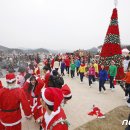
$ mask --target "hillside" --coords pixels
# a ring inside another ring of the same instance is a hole
[[[93,48],[86,50],[88,51],[95,54],[98,53],[98,48],[94,47]]]
[[[0,46],[0,51],[6,51],[10,49],[1,45]]]
[[[0,45],[0,51],[7,53],[17,53],[15,54],[22,53],[36,53],[40,52],[40,53],[44,52],[45,53],[49,53],[49,51],[48,50],[43,48],[33,49],[24,49],[12,48],[8,48]]]

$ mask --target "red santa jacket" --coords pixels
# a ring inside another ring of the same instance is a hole
[[[45,81],[45,87],[48,87],[49,79],[51,74],[50,71],[47,71],[46,75],[45,76],[44,83]]]
[[[70,59],[68,57],[66,60],[65,58],[65,63],[67,67],[70,67]]]
[[[98,118],[105,117],[104,114],[102,114],[101,110],[97,107],[93,106],[93,110],[87,114],[91,116],[92,116],[96,115]]]
[[[54,65],[54,61],[56,60],[52,59],[51,63],[51,67],[52,69]]]
[[[22,108],[26,116],[30,116],[31,114],[31,112],[30,107],[24,92],[22,89],[13,87],[14,88],[8,89],[10,88],[4,88],[0,89],[0,119],[1,123],[5,126],[13,126],[19,124],[21,121],[21,117],[22,119],[20,105],[21,103],[22,107]]]
[[[0,80],[0,89],[3,88],[2,82]]]
[[[68,130],[68,123],[66,119],[66,116],[63,109],[59,107],[57,111],[55,112],[51,112],[53,113],[49,116],[46,115],[48,115],[46,111],[44,117],[42,124],[42,128],[43,126],[44,130]],[[51,120],[48,120],[49,119]]]
[[[41,108],[42,107],[41,104],[40,99],[41,89],[43,88],[44,84],[43,79],[42,81],[39,77],[37,80],[38,83],[34,90],[33,90],[30,92],[28,92],[29,84],[30,81],[27,80],[24,85],[23,88],[25,92],[29,102],[31,109],[31,111],[33,115],[35,120],[38,121],[39,119],[39,117],[40,119],[42,115]]]
[[[30,100],[31,96],[36,97],[40,96],[41,90],[42,89],[44,85],[44,81],[42,80],[40,79],[42,78],[38,78],[36,79],[38,83],[37,86],[36,86],[34,91],[29,93],[28,90],[30,82],[29,80],[26,81],[23,86],[23,89],[25,92],[28,100]],[[33,92],[33,96],[32,94]]]

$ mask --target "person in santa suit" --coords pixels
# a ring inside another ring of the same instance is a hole
[[[34,65],[34,64],[35,63],[31,62],[28,67],[28,73],[34,75],[34,69],[35,71]]]
[[[26,116],[26,118],[30,119],[31,117],[31,110],[25,94],[23,90],[16,85],[16,78],[14,74],[15,73],[10,73],[6,75],[6,79],[7,85],[0,89],[0,130],[21,130],[21,118],[22,120],[21,111],[21,107],[19,106],[22,106],[22,108]]]
[[[40,69],[37,63],[34,67],[35,68],[34,71],[34,75],[38,76],[39,78],[40,76]]]
[[[51,63],[51,67],[53,70],[55,60],[53,59],[55,58],[52,58]]]
[[[49,68],[46,66],[43,67],[44,78],[43,78],[45,85],[46,88],[48,85],[51,74]]]
[[[37,123],[40,123],[42,116],[42,110],[41,110],[42,108],[40,100],[41,89],[43,88],[44,84],[43,80],[41,80],[41,78],[33,76],[31,76],[31,78],[26,81],[23,87],[23,89],[25,92],[31,108],[32,113],[34,118]]]
[[[66,71],[69,76],[69,73],[70,69],[69,71],[70,65],[70,60],[68,56],[67,56],[65,60],[66,70]]]
[[[23,67],[19,67],[18,71],[17,80],[17,84],[21,87],[22,87],[25,81],[26,69]]]
[[[0,89],[4,87],[3,86],[1,80],[0,81]]]
[[[42,89],[41,99],[41,103],[42,103],[44,109],[45,107],[46,111],[43,118],[42,127],[45,130],[68,130],[68,126],[69,124],[66,118],[66,116],[63,109],[60,106],[61,103],[63,99],[63,95],[61,89],[48,87],[49,88]]]
[[[64,84],[61,89],[63,94],[64,99],[62,103],[64,104],[68,104],[67,103],[72,97],[71,91],[68,85],[66,84]]]

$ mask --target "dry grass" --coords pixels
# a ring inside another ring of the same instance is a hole
[[[129,108],[125,106],[122,106],[118,107],[106,114],[106,118],[104,119],[96,119],[83,125],[78,128],[74,129],[77,130],[124,130],[126,126],[122,126],[122,121],[128,119],[128,116],[130,112],[130,108]]]

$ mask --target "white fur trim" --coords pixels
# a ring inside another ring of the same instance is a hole
[[[6,85],[8,86],[3,86],[3,88],[11,89],[20,88],[20,86],[18,85],[13,85],[15,86]]]
[[[59,108],[58,106],[58,110],[54,112],[54,111],[50,114],[52,115],[48,115],[47,111],[44,116],[44,117],[46,124],[46,128],[47,130],[48,126],[55,116],[59,114],[61,110],[60,106]]]
[[[104,119],[106,117],[104,116],[99,116],[96,118],[100,119]]]
[[[17,125],[17,124],[21,123],[21,118],[19,121],[12,123],[5,123],[1,122],[1,124],[8,127]]]
[[[25,81],[28,83],[30,83],[30,78]]]
[[[71,97],[72,96],[71,92],[70,94],[66,95],[63,94],[64,97]]]
[[[33,116],[31,115],[27,116],[24,117],[28,118],[31,118]]]
[[[6,82],[12,83],[12,82],[16,80],[16,78],[8,80],[6,78]]]
[[[36,76],[36,80],[38,80],[40,78]]]
[[[36,108],[38,109],[42,108],[42,105],[41,105]]]
[[[53,104],[54,106],[54,102],[52,102],[46,99],[45,95],[44,94],[46,89],[43,89],[42,92],[42,98],[47,104],[52,106]]]

